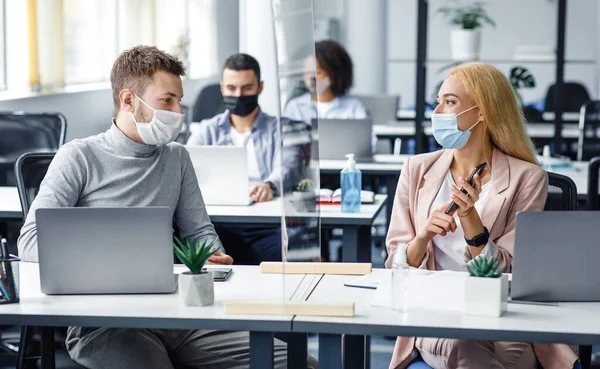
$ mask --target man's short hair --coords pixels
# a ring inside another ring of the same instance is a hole
[[[337,96],[342,96],[346,94],[353,85],[353,63],[347,51],[338,43],[332,40],[324,40],[316,43],[315,46],[316,59],[317,59],[320,67],[326,71],[331,81],[331,91]]]
[[[132,89],[138,96],[142,95],[149,84],[151,83],[153,74],[160,69],[178,76],[185,76],[185,68],[182,62],[175,57],[153,46],[137,46],[124,51],[118,56],[113,65],[110,78],[112,89],[114,107],[117,114],[120,108],[119,93],[124,89]]]
[[[227,58],[223,66],[223,70],[228,69],[237,71],[248,70],[252,70],[255,74],[259,83],[260,83],[261,79],[260,67],[258,61],[253,57],[247,54],[241,53],[236,53]]]

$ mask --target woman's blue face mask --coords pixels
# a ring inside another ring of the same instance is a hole
[[[433,113],[431,117],[432,123],[432,133],[437,142],[443,147],[449,149],[460,149],[464,147],[470,138],[471,130],[480,122],[479,120],[466,131],[461,131],[458,127],[457,117],[477,107],[478,106],[474,106],[458,114],[454,113],[437,114]]]

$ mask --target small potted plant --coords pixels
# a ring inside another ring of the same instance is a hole
[[[316,212],[316,194],[313,183],[310,179],[301,180],[292,195],[292,201],[295,207],[298,212]]]
[[[481,42],[481,37],[480,28],[487,24],[495,27],[495,23],[488,15],[484,7],[485,3],[481,2],[475,2],[470,5],[462,6],[458,4],[454,6],[448,6],[440,8],[438,12],[450,19],[451,24],[458,27],[451,31],[451,39],[452,59],[456,61],[463,61],[478,60]]]
[[[504,274],[499,269],[499,262],[494,258],[487,259],[482,257],[475,257],[467,267],[470,276],[465,279],[465,289],[464,312],[467,315],[474,315],[492,317],[499,317],[506,311],[508,298],[508,276]]]
[[[191,241],[187,239],[185,244],[176,237],[173,245],[175,254],[179,260],[189,268],[189,270],[179,275],[179,293],[182,303],[187,306],[205,306],[214,304],[214,285],[212,272],[208,271],[203,268],[208,259],[218,251],[214,247],[215,241],[213,240],[208,246],[206,241]]]

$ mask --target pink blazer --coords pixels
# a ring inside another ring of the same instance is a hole
[[[490,192],[480,216],[483,223],[489,230],[491,239],[499,249],[498,259],[505,268],[505,272],[510,272],[512,267],[516,214],[520,211],[542,211],[547,197],[548,177],[544,170],[538,166],[509,156],[494,148],[492,160]],[[416,237],[416,232],[424,226],[429,215],[429,210],[441,186],[453,159],[453,150],[441,150],[435,152],[411,157],[403,166],[396,192],[386,243],[389,255],[386,266],[391,267],[396,251],[403,252],[404,248],[398,248],[398,244],[404,245]],[[534,344],[534,349],[539,360],[545,369],[570,369],[577,357],[573,347],[560,344]],[[398,337],[389,369],[404,369],[410,361],[415,341],[415,337]],[[433,245],[430,241],[427,247],[429,258],[427,262],[427,269],[435,269]]]

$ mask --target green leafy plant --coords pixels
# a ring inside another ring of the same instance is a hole
[[[301,192],[309,192],[313,190],[313,184],[312,180],[308,179],[302,179],[297,186],[296,191]]]
[[[474,258],[469,266],[467,264],[467,269],[471,276],[477,277],[496,278],[500,277],[502,274],[502,270],[499,270],[499,262],[494,258],[482,258]]]
[[[536,83],[534,78],[530,71],[526,68],[521,66],[516,66],[511,69],[509,77],[512,86],[522,107],[524,106],[524,102],[519,90],[521,88],[532,88],[536,86]]]
[[[483,2],[475,2],[470,5],[462,6],[459,3],[454,6],[448,6],[438,9],[438,13],[442,14],[445,17],[450,19],[451,24],[460,26],[462,29],[469,30],[474,30],[483,27],[486,23],[494,27],[495,27],[495,23],[488,15],[484,7],[487,4]]]
[[[209,258],[215,254],[218,250],[214,248],[215,240],[213,240],[208,246],[206,240],[202,241],[190,241],[188,238],[184,243],[175,236],[173,245],[175,254],[180,261],[187,266],[192,274],[202,274],[202,269]]]

